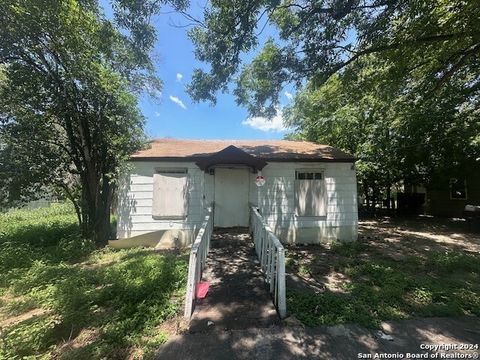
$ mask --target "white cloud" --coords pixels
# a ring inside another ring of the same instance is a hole
[[[282,132],[288,130],[288,127],[285,126],[283,122],[282,111],[278,110],[276,115],[271,119],[263,117],[251,117],[243,121],[242,124],[265,132]]]
[[[178,97],[170,95],[169,98],[170,100],[179,106],[184,109],[187,109],[186,105],[181,101]]]
[[[289,100],[292,100],[293,98],[293,94],[287,91],[285,91],[284,94]]]
[[[176,80],[179,82],[181,82],[183,78],[183,74],[179,73],[177,73],[176,76]]]
[[[160,112],[157,111],[154,113],[156,117],[160,117],[161,113],[160,115]]]

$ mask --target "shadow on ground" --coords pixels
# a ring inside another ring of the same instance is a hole
[[[255,254],[253,242],[246,228],[237,228],[226,231],[216,230],[212,237],[210,250],[206,267],[202,280],[210,282],[210,288],[206,298],[197,300],[195,309],[190,325],[190,332],[211,331],[267,327],[277,324],[279,320],[270,296],[266,289],[261,271]]]
[[[467,317],[460,318],[435,318],[382,323],[384,330],[393,336],[393,341],[379,339],[373,331],[357,325],[339,325],[331,327],[322,326],[314,328],[292,327],[277,327],[258,329],[235,330],[222,332],[189,334],[176,336],[158,350],[156,358],[164,360],[177,359],[189,360],[212,359],[242,359],[277,360],[298,359],[357,359],[359,353],[369,354],[382,353],[426,353],[420,348],[420,344],[447,344],[478,343],[480,336],[480,326],[477,318]]]
[[[331,325],[351,322],[375,328],[384,320],[397,320],[418,317],[480,315],[480,238],[474,234],[460,231],[457,227],[450,228],[448,223],[433,222],[427,225],[421,220],[405,220],[388,219],[360,222],[358,242],[346,244],[335,243],[329,246],[288,246],[286,251],[287,257],[287,303],[290,313],[308,326]]]

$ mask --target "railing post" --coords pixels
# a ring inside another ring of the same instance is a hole
[[[189,320],[192,314],[196,295],[196,285],[201,280],[202,274],[206,261],[210,246],[210,240],[213,228],[212,226],[213,222],[213,206],[207,210],[207,214],[191,248],[189,260],[189,264],[185,304],[184,317]]]
[[[185,318],[190,318],[193,310],[193,302],[195,299],[195,281],[196,259],[196,255],[192,252],[190,253],[189,264],[188,276],[187,283],[187,290],[186,297],[185,312],[184,314]]]
[[[261,262],[263,271],[265,271],[267,270],[266,265],[266,261],[268,242],[268,232],[264,224],[262,231],[262,258]]]
[[[286,295],[285,272],[285,256],[284,249],[283,247],[278,250],[277,271],[277,278],[278,300],[278,310],[279,314],[282,319],[286,317]]]
[[[251,221],[250,225],[252,230],[256,252],[259,259],[261,268],[265,275],[265,281],[269,286],[269,290],[272,295],[274,303],[278,311],[280,318],[285,318],[287,313],[286,304],[285,262],[285,251],[278,238],[273,233],[263,218],[253,206],[250,207],[251,217]]]

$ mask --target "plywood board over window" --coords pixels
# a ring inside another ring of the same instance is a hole
[[[295,190],[295,201],[296,213],[298,216],[311,217],[321,217],[327,215],[327,203],[325,185],[322,171],[304,170],[306,171],[298,170],[296,171]]]
[[[180,170],[157,170],[153,177],[153,193],[152,216],[156,219],[181,219],[186,218],[188,209],[188,175],[186,170],[178,169]]]

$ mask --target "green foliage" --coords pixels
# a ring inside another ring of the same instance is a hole
[[[44,263],[57,263],[61,261],[76,261],[91,253],[94,247],[91,241],[82,239],[72,206],[68,204],[54,204],[50,207],[33,210],[16,210],[0,214],[0,277],[2,281],[8,274],[31,266],[38,261]]]
[[[453,252],[446,252],[442,253],[438,252],[433,254],[428,260],[428,266],[430,266],[437,271],[441,273],[447,274],[458,270],[467,272],[472,273],[480,273],[480,262],[476,256],[472,255],[461,254],[451,251]]]
[[[48,359],[48,351],[53,344],[52,334],[58,322],[54,318],[46,316],[41,317],[29,320],[5,329],[0,336],[0,341],[3,345],[0,349],[0,357],[6,359],[23,358],[27,358],[37,354],[39,359]]]
[[[367,248],[364,243],[358,241],[354,241],[352,242],[347,243],[337,242],[333,242],[331,245],[331,249],[334,253],[347,257],[352,257],[366,250]]]
[[[26,311],[37,308],[44,309],[42,314],[7,326],[0,331],[0,358],[30,357],[41,358],[51,358],[54,354],[67,358],[125,358],[135,348],[143,348],[145,356],[153,354],[153,350],[166,340],[166,335],[157,329],[162,322],[177,315],[182,306],[187,273],[187,257],[183,255],[161,254],[141,249],[122,250],[118,251],[107,249],[95,250],[91,243],[82,244],[72,207],[59,205],[44,209],[13,211],[2,215],[0,223],[0,245],[8,244],[9,253],[4,256],[2,250],[0,292],[4,295],[0,316],[4,318],[20,315]],[[91,340],[82,344],[82,331],[94,331],[96,335]],[[77,341],[81,342],[78,348],[59,347],[66,340]],[[15,256],[21,250],[23,257]]]
[[[189,90],[195,100],[210,100],[215,98],[216,91],[224,91],[229,81],[235,81],[240,89],[236,92],[239,102],[247,106],[252,115],[272,112],[279,104],[279,95],[283,84],[292,83],[301,88],[307,79],[317,87],[335,73],[340,74],[355,66],[366,57],[373,54],[379,59],[376,69],[381,73],[376,84],[389,86],[399,82],[406,87],[411,86],[408,81],[413,78],[418,79],[421,90],[431,90],[460,79],[465,85],[473,79],[478,63],[479,44],[478,39],[478,26],[479,8],[472,2],[420,1],[373,1],[366,5],[358,1],[252,1],[232,2],[222,0],[209,3],[198,26],[191,31],[190,35],[196,47],[196,55],[198,59],[211,65],[209,71],[197,69]],[[244,59],[254,51],[259,44],[264,48],[257,51],[251,63],[241,68]],[[265,40],[262,31],[266,27],[274,34],[273,39]],[[275,56],[269,56],[271,48],[275,48]],[[359,89],[369,92],[373,88]]]
[[[467,84],[468,78],[460,78],[437,90],[435,95],[424,97],[428,93],[421,77],[407,79],[406,75],[396,78],[386,79],[396,65],[395,61],[383,67],[384,61],[372,55],[367,58],[359,60],[342,74],[333,76],[319,88],[308,86],[298,93],[293,104],[284,112],[287,122],[296,129],[297,137],[320,143],[326,143],[343,149],[353,154],[359,159],[356,164],[359,183],[359,191],[368,197],[378,198],[380,193],[391,189],[395,184],[423,184],[429,186],[453,171],[460,176],[466,177],[478,167],[477,160],[480,154],[480,148],[474,139],[480,131],[478,117],[474,109],[479,94],[478,89]]]
[[[479,27],[480,9],[473,1],[371,1],[366,5],[359,1],[248,1],[234,2],[219,0],[209,4],[199,25],[189,33],[195,45],[197,58],[211,66],[208,70],[196,69],[188,89],[194,100],[214,100],[218,91],[227,91],[229,82],[236,82],[234,93],[238,103],[247,108],[252,116],[274,116],[280,108],[280,95],[285,85],[295,85],[298,91],[294,103],[282,112],[287,124],[296,129],[289,137],[331,145],[347,151],[358,158],[357,167],[360,193],[374,201],[389,194],[397,184],[429,184],[453,172],[466,178],[475,166],[478,170],[480,124],[478,120],[480,55]],[[261,34],[265,27],[271,32],[268,40]]]
[[[109,216],[113,192],[121,166],[130,155],[144,145],[144,119],[138,108],[138,97],[141,92],[158,93],[162,86],[149,55],[155,40],[153,28],[145,22],[150,18],[144,8],[154,3],[146,1],[140,6],[128,1],[120,1],[114,6],[116,22],[106,17],[98,1],[87,0],[53,1],[49,0],[6,0],[0,4],[0,44],[0,167],[0,209],[44,195],[47,188],[53,188],[75,204],[83,236],[95,238],[97,245],[105,245],[109,232]],[[156,8],[163,2],[156,2]]]
[[[271,71],[282,71],[282,55],[281,50],[271,38],[265,45],[263,49],[249,65],[245,66],[239,78],[236,88],[234,92],[236,96],[238,104],[248,107],[250,113],[256,113],[263,116],[273,117],[276,113],[277,109],[272,107],[263,109],[258,109],[256,104],[264,104],[274,93],[278,97],[274,100],[275,104],[279,103],[278,95],[282,89],[284,83],[288,78],[287,72],[283,72],[281,77],[270,77]],[[254,90],[248,92],[246,89]]]
[[[373,328],[378,327],[382,321],[403,319],[420,316],[455,316],[469,314],[480,316],[480,261],[479,257],[463,254],[434,252],[425,259],[417,258],[407,258],[397,261],[380,255],[364,244],[359,245],[349,244],[335,244],[331,251],[341,257],[333,264],[336,270],[348,278],[337,291],[327,289],[321,294],[291,290],[287,291],[287,305],[290,312],[303,323],[308,326],[356,323]],[[302,264],[308,267],[314,266],[315,262],[320,260],[313,259],[312,263]]]
[[[21,299],[17,299],[8,301],[0,301],[1,308],[0,309],[0,318],[8,318],[8,317],[20,315],[24,313],[37,307],[38,305],[34,300],[30,298],[25,299],[19,298]]]

